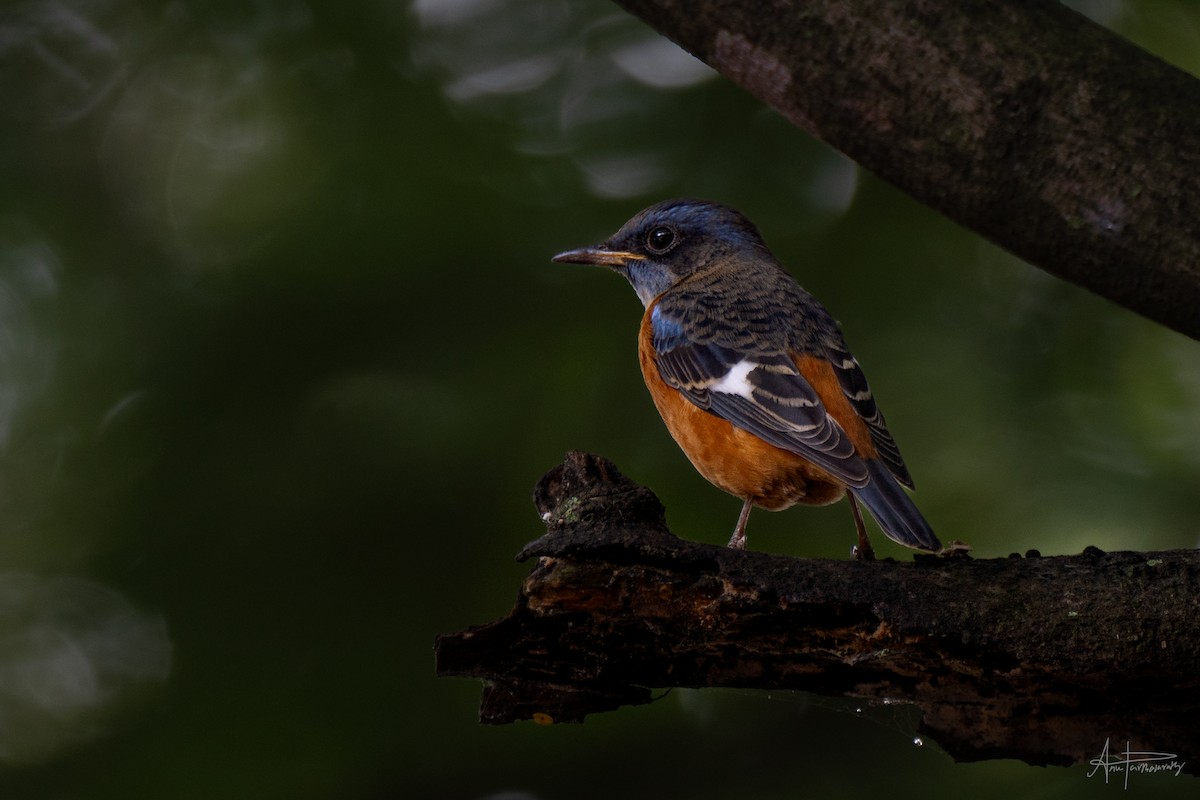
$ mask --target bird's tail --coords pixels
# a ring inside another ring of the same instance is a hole
[[[867,485],[860,489],[850,489],[854,496],[866,506],[885,534],[893,541],[912,548],[936,552],[942,549],[942,545],[929,525],[903,488],[896,480],[881,460],[872,458],[866,461],[870,475]]]

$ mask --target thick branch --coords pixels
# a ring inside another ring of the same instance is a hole
[[[758,0],[695,3],[684,0],[615,0],[791,120],[928,205],[1036,265],[1195,338],[1200,338],[1200,83],[1058,3],[1047,0],[774,0],[768,14]]]
[[[535,499],[551,530],[523,550],[520,559],[538,559],[509,618],[438,639],[438,673],[485,679],[481,719],[492,724],[532,718],[548,721],[579,721],[588,713],[651,700],[651,688],[679,686],[799,689],[829,695],[916,703],[923,711],[922,731],[961,760],[1014,756],[1036,764],[1071,764],[1095,755],[1107,737],[1148,749],[1200,754],[1200,731],[1193,720],[1200,705],[1200,552],[1106,553],[1093,549],[1072,557],[978,560],[921,556],[909,563],[805,560],[683,541],[666,530],[662,507],[650,491],[627,480],[605,459],[574,452],[539,484]]]

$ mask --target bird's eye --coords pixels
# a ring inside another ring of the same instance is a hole
[[[671,227],[665,226],[659,226],[652,229],[647,236],[646,244],[648,249],[655,254],[663,254],[672,248],[675,244],[677,240],[676,232]]]

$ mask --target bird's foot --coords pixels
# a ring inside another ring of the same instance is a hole
[[[873,548],[869,541],[865,537],[860,539],[859,543],[852,548],[852,555],[855,560],[864,561],[875,561],[876,559]]]
[[[753,506],[753,501],[750,499],[746,499],[743,504],[736,526],[731,538],[728,543],[729,548],[740,550],[745,550],[746,546],[746,535],[745,530],[749,514]]]
[[[852,548],[852,555],[855,560],[864,561],[875,561],[875,554],[866,531],[866,527],[854,495],[848,492],[847,496],[856,527],[858,542],[856,546]]]

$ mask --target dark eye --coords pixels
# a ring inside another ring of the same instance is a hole
[[[676,232],[671,228],[667,226],[659,226],[652,229],[647,236],[646,244],[648,249],[653,253],[658,254],[663,254],[673,247],[677,239]]]

